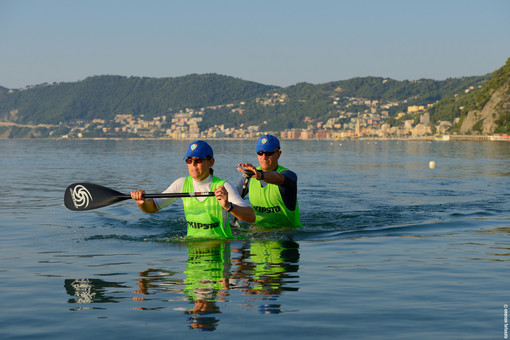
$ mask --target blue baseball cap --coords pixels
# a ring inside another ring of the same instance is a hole
[[[280,148],[280,144],[278,139],[274,136],[269,134],[268,134],[261,136],[258,140],[256,146],[256,152],[263,151],[273,152],[276,148]]]
[[[193,142],[189,145],[185,156],[184,159],[189,158],[187,157],[205,158],[208,156],[212,158],[213,158],[213,151],[210,145],[207,143],[203,141],[199,140]]]

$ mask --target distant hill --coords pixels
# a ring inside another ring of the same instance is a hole
[[[216,110],[208,112],[205,116],[201,128],[206,128],[215,124],[224,124],[228,126],[238,126],[242,123],[249,125],[258,125],[264,122],[274,130],[282,130],[294,128],[305,128],[307,117],[313,120],[325,122],[329,118],[338,117],[339,113],[343,111],[362,113],[368,109],[368,105],[352,105],[348,98],[356,98],[387,103],[398,103],[388,109],[390,117],[399,112],[406,112],[408,106],[433,104],[445,98],[451,97],[469,87],[480,87],[490,79],[491,74],[486,75],[460,78],[453,78],[442,81],[427,79],[422,79],[415,81],[399,81],[387,78],[373,77],[365,77],[314,85],[309,83],[300,83],[284,88],[274,88],[266,94],[265,98],[269,100],[273,97],[286,98],[281,101],[275,101],[273,105],[260,105],[250,100],[246,100],[247,104],[243,107],[244,113],[239,115],[229,110]],[[431,121],[435,122],[433,116]]]
[[[446,118],[450,121],[466,113],[459,108],[460,104],[466,106],[475,100],[472,94],[479,91],[492,78],[492,74],[459,78],[452,78],[441,81],[427,79],[399,81],[387,78],[373,77],[361,77],[321,84],[299,83],[285,88],[267,85],[218,74],[193,74],[181,77],[167,78],[128,77],[108,75],[90,77],[78,82],[45,84],[19,89],[0,88],[0,121],[21,124],[49,124],[70,123],[78,121],[91,121],[95,118],[111,120],[118,114],[132,114],[150,119],[162,115],[172,115],[187,108],[204,111],[201,130],[216,125],[231,127],[266,124],[273,131],[295,128],[305,128],[310,120],[323,121],[337,116],[343,111],[365,113],[369,107],[362,104],[353,104],[349,98],[356,98],[393,104],[387,109],[390,117],[407,110],[409,105],[425,105],[439,103],[430,109],[432,123]],[[467,98],[463,96],[468,88],[474,89]]]
[[[108,75],[90,77],[82,81],[70,83],[44,84],[25,89],[10,91],[4,88],[0,89],[0,120],[22,123],[44,124],[54,124],[79,120],[89,121],[95,118],[111,119],[117,114],[132,114],[136,116],[154,117],[187,108],[196,108],[233,102],[237,102],[263,94],[275,87],[221,75],[214,74],[192,75],[174,78],[148,78],[113,76]]]

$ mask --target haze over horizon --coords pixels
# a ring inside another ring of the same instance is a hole
[[[76,1],[55,0],[43,1],[29,0],[25,1],[1,0],[0,5],[1,52],[0,57],[0,87],[15,88],[54,82],[74,82],[96,75],[113,75],[147,77],[176,77],[192,74],[216,73],[269,85],[287,86],[302,82],[316,84],[367,76],[383,77],[398,80],[415,80],[425,78],[438,80],[487,74],[503,66],[510,55],[510,0],[463,1],[459,0],[421,2],[397,0],[379,1],[374,0],[262,1],[257,2],[220,0],[214,2],[201,0],[191,2],[177,1]]]

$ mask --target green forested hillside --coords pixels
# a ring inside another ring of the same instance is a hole
[[[195,108],[232,102],[237,102],[263,94],[274,87],[225,76],[213,74],[193,75],[175,78],[147,78],[112,76],[94,76],[78,82],[49,85],[42,85],[9,93],[4,89],[0,95],[0,119],[13,118],[11,112],[17,110],[15,121],[19,123],[41,123],[54,124],[60,122],[69,122],[79,120],[91,120],[95,118],[111,119],[117,114],[125,114],[144,115],[148,118],[187,108]]]
[[[246,100],[245,114],[239,115],[228,110],[211,110],[206,114],[202,123],[202,128],[218,124],[226,124],[226,126],[239,126],[240,122],[249,125],[256,125],[265,121],[274,129],[279,130],[306,127],[305,116],[323,122],[329,118],[338,116],[340,111],[345,110],[356,112],[363,112],[367,107],[361,105],[357,106],[349,105],[347,98],[360,98],[385,102],[394,102],[399,104],[390,109],[390,115],[407,110],[408,105],[421,105],[432,104],[444,98],[448,98],[472,86],[477,87],[481,86],[490,79],[490,74],[483,76],[468,77],[438,81],[426,79],[415,81],[398,81],[390,79],[372,77],[356,78],[348,80],[315,85],[307,83],[299,83],[289,87],[271,90],[269,96],[275,94],[287,96],[285,102],[267,106],[258,105],[252,100]],[[338,104],[333,104],[334,99],[338,99]]]
[[[110,120],[117,114],[143,115],[147,118],[178,112],[185,108],[199,109],[215,105],[231,104],[242,109],[242,115],[232,111],[232,106],[218,109],[206,109],[200,128],[222,124],[229,126],[269,124],[272,130],[306,127],[305,117],[324,121],[331,117],[337,117],[340,111],[362,112],[367,108],[362,105],[353,106],[347,98],[357,98],[398,103],[389,110],[390,116],[400,111],[404,111],[408,105],[426,105],[451,97],[471,86],[478,87],[490,79],[491,75],[468,77],[440,81],[425,79],[414,81],[399,81],[386,78],[370,77],[358,78],[321,84],[300,83],[284,88],[261,84],[227,76],[213,74],[195,75],[173,78],[148,78],[113,76],[94,76],[78,82],[69,83],[45,84],[19,90],[0,89],[0,120],[19,123],[56,124],[63,122],[90,121],[95,118]],[[272,99],[276,95],[285,99],[269,105],[261,105],[260,100]]]

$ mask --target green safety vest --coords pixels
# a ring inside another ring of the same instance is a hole
[[[233,238],[228,219],[224,222],[223,215],[223,208],[214,196],[208,196],[201,202],[195,197],[183,198],[183,203],[186,221],[187,221],[187,237],[194,238],[205,238],[209,239],[226,238]],[[183,192],[193,192],[193,178],[189,176],[184,179]],[[226,182],[212,175],[212,180],[211,191],[225,183]]]
[[[262,187],[261,181],[251,179],[249,185],[249,199],[255,212],[256,218],[254,225],[265,227],[288,227],[295,228],[301,226],[298,203],[296,200],[296,205],[294,210],[288,209],[285,205],[282,197],[280,193],[278,185],[268,184],[264,187]],[[279,173],[284,170],[289,170],[279,165],[276,170]],[[260,170],[260,166],[256,168]]]

